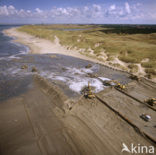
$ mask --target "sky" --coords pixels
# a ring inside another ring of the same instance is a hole
[[[71,23],[75,24],[79,23],[84,24],[156,24],[156,0],[0,0],[0,24],[35,24],[46,23],[50,24],[61,23]]]

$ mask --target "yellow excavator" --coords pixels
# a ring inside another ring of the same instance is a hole
[[[150,98],[144,101],[144,102],[152,106],[156,105],[156,98]]]
[[[112,80],[114,81],[111,82],[115,83],[115,87],[121,89],[121,90],[125,90],[126,88],[126,86],[122,84],[117,81]]]
[[[90,88],[90,83],[88,81],[88,86],[85,91],[84,94],[85,97],[90,99],[95,98],[95,96],[93,92],[92,91],[91,86]]]
[[[113,86],[122,90],[125,90],[126,88],[126,86],[122,84],[117,81],[113,80],[108,80],[110,81],[105,80],[107,81],[103,81],[103,84],[106,86]]]

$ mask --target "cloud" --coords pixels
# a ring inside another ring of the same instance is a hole
[[[19,10],[15,9],[15,7],[11,5],[9,6],[3,5],[5,6],[0,6],[0,17],[9,17],[7,18],[12,17],[25,17],[30,15],[31,13],[31,11],[29,10],[25,10],[21,9]]]
[[[93,4],[93,7],[94,11],[99,12],[97,11],[101,11],[101,6],[96,4]]]
[[[7,6],[3,6],[1,7],[0,5],[0,15],[3,16],[8,16],[9,14]]]
[[[116,4],[115,6],[114,4],[110,6],[110,11],[117,9],[116,8]]]
[[[131,10],[128,2],[126,2],[125,5],[126,12],[129,14],[131,13]]]
[[[43,11],[38,8],[37,8],[34,10],[38,13],[42,13]]]
[[[4,5],[5,6],[0,6],[0,21],[11,22],[15,21],[21,23],[19,22],[34,23],[39,23],[43,22],[48,23],[103,23],[126,22],[124,23],[133,21],[134,22],[140,20],[140,21],[148,19],[150,19],[154,21],[156,18],[156,11],[151,11],[152,9],[147,8],[145,5],[138,3],[132,5],[131,3],[126,2],[121,5],[113,4],[108,6],[104,5],[94,4],[81,7],[54,7],[49,10],[43,10],[39,8],[32,10],[17,9],[13,6],[12,5],[8,6]]]

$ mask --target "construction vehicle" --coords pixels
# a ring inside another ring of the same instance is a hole
[[[28,69],[28,66],[27,65],[23,65],[22,67],[21,65],[21,69]]]
[[[91,86],[90,88],[90,83],[88,81],[88,86],[85,90],[84,95],[85,97],[90,99],[95,98],[95,96],[93,92],[92,91]]]
[[[115,82],[115,88],[122,89],[120,90],[125,90],[126,88],[126,86],[116,81],[113,81],[114,84]]]
[[[150,98],[144,101],[144,102],[152,106],[156,105],[156,98]]]
[[[130,75],[130,78],[133,80],[139,81],[141,79],[136,75],[132,75],[134,74]]]
[[[91,78],[97,78],[99,77],[95,74],[89,73],[86,74]]]
[[[87,69],[92,67],[92,65],[90,64],[86,65],[85,68],[87,68]]]
[[[147,122],[151,120],[151,116],[147,114],[143,114],[139,116],[141,117],[139,118],[141,118],[145,121]]]
[[[37,68],[36,67],[32,67],[32,72],[37,72]]]
[[[114,87],[121,89],[121,90],[125,90],[126,88],[126,86],[119,83]]]
[[[103,81],[103,84],[106,86],[116,86],[114,87],[122,90],[125,90],[126,88],[126,86],[122,84],[117,81],[113,80],[107,80]]]

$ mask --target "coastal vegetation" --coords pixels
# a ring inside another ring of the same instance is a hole
[[[81,54],[96,58],[101,61],[108,62],[113,64],[117,66],[122,66],[121,68],[123,68],[122,64],[113,63],[113,61],[116,57],[120,61],[124,63],[129,70],[133,72],[137,72],[138,68],[137,64],[141,64],[141,67],[144,69],[145,73],[151,74],[152,76],[156,75],[156,25],[74,25],[68,24],[66,25],[26,25],[19,28],[19,31],[23,31],[35,36],[41,38],[47,39],[54,42],[56,35],[59,39],[61,45],[65,46],[69,49],[75,48],[81,51]]]

